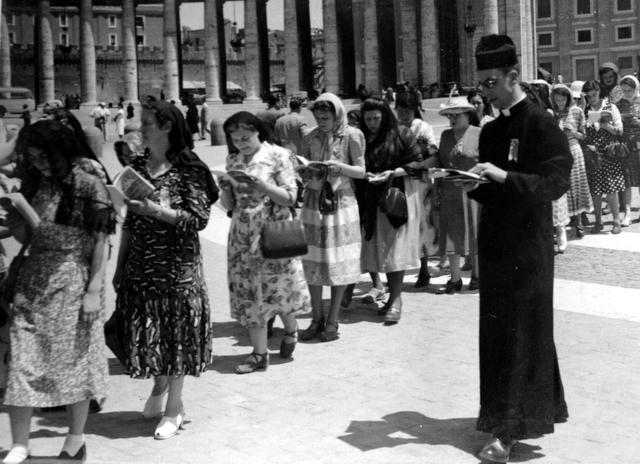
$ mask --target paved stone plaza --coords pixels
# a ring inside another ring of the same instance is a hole
[[[298,343],[293,361],[283,361],[276,355],[283,334],[279,321],[269,345],[272,355],[269,370],[242,376],[235,375],[233,367],[251,351],[246,332],[230,318],[226,281],[226,235],[229,219],[216,205],[208,227],[202,234],[205,270],[213,314],[214,360],[208,372],[185,382],[186,429],[168,441],[155,441],[152,436],[157,421],[142,419],[140,412],[153,382],[128,378],[114,359],[110,359],[109,395],[103,411],[90,416],[87,428],[88,463],[248,463],[252,464],[299,463],[349,464],[478,463],[475,455],[488,436],[475,431],[475,417],[478,411],[478,294],[464,291],[456,295],[434,295],[435,286],[446,282],[447,275],[434,277],[428,290],[414,290],[415,271],[406,277],[403,318],[397,326],[385,327],[375,312],[376,307],[355,303],[342,313],[339,341],[328,343]],[[517,444],[512,455],[513,462],[563,463],[640,463],[640,448],[636,434],[640,427],[640,372],[637,367],[640,342],[640,226],[637,221],[618,236],[603,234],[570,242],[567,251],[556,258],[556,343],[570,415],[569,422],[557,426],[555,435]],[[35,415],[30,444],[34,462],[44,463],[58,454],[66,433],[64,412]],[[197,142],[196,150],[211,167],[223,167],[225,149]],[[7,410],[0,407],[0,458],[11,444]],[[117,168],[112,149],[105,146],[105,163],[112,173]],[[109,287],[108,313],[114,308],[114,293]],[[301,329],[309,325],[309,315],[298,318]],[[364,277],[357,290],[368,290],[368,277]],[[107,275],[110,280],[115,262],[112,257]]]

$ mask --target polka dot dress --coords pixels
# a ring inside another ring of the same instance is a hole
[[[625,189],[625,181],[623,165],[621,161],[604,155],[607,146],[616,140],[615,136],[603,129],[596,130],[593,126],[587,126],[586,145],[595,145],[597,151],[600,155],[601,165],[591,172],[588,172],[589,176],[589,184],[592,195],[597,195],[615,193]]]

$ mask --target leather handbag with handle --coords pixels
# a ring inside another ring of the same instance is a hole
[[[307,254],[308,250],[308,246],[304,231],[303,225],[300,219],[296,218],[295,210],[291,208],[292,214],[292,218],[272,221],[267,221],[263,226],[261,233],[261,249],[263,258],[268,259],[280,259],[291,258]],[[271,212],[270,217],[273,217],[274,202],[270,201],[271,205]]]
[[[406,197],[404,192],[399,188],[392,185],[394,177],[392,174],[387,181],[384,192],[380,200],[379,206],[382,212],[383,212],[389,216],[400,219],[408,219],[408,210]]]

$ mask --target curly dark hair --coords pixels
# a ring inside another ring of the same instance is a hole
[[[381,124],[375,139],[371,143],[375,146],[388,136],[390,132],[398,130],[398,120],[388,104],[382,99],[375,97],[365,99],[360,109],[363,123],[361,129],[367,140],[371,134],[370,130],[367,126],[365,120],[365,113],[369,111],[380,111],[382,116]]]

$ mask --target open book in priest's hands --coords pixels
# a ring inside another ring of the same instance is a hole
[[[3,223],[6,218],[7,211],[11,208],[15,209],[26,223],[32,228],[37,227],[40,222],[40,217],[20,192],[12,192],[0,195],[0,208],[4,210],[0,214]]]
[[[469,171],[466,171],[449,168],[430,168],[428,171],[428,176],[433,179],[438,178],[442,178],[445,180],[472,181],[481,183],[485,183],[489,182],[489,180],[476,174]]]
[[[134,169],[127,165],[123,170],[118,173],[114,179],[112,185],[107,185],[107,189],[116,212],[123,217],[126,213],[126,207],[125,200],[136,200],[141,201],[150,196],[156,188],[152,184]]]

